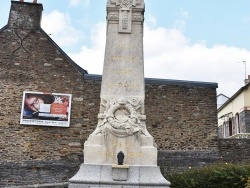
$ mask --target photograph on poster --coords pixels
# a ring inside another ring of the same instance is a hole
[[[23,94],[22,106],[21,113],[20,124],[29,125],[37,125],[52,126],[69,127],[70,123],[71,100],[72,96],[71,94],[51,93],[36,92],[24,91]]]

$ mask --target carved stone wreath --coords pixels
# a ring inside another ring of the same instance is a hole
[[[107,107],[109,107],[103,114],[99,114],[99,119],[101,119],[101,123],[98,125],[97,130],[92,134],[104,133],[108,130],[114,135],[118,137],[125,137],[130,136],[134,134],[138,134],[139,135],[144,132],[144,127],[141,122],[140,118],[140,114],[136,111],[140,108],[141,104],[139,102],[136,107],[135,105],[134,107],[133,103],[123,98],[118,99],[120,100],[114,102],[110,107],[109,104],[106,104]]]

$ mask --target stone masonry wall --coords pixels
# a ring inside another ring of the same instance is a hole
[[[83,159],[82,152],[83,144],[89,134],[93,132],[97,124],[97,115],[99,111],[101,80],[88,79],[83,81],[81,86],[84,92],[77,100],[81,99],[82,102],[78,109],[82,109],[82,124],[78,121],[77,125],[72,124],[70,128],[66,128],[27,126],[20,126],[17,121],[19,120],[20,110],[16,112],[17,119],[14,128],[15,132],[20,133],[24,132],[28,141],[24,142],[24,146],[20,148],[19,144],[15,145],[21,141],[13,135],[13,128],[5,135],[13,137],[13,144],[9,146],[6,138],[6,143],[3,147],[5,151],[13,149],[11,155],[7,153],[5,156],[6,160],[10,159],[17,162],[8,162],[2,163],[2,166],[12,166],[17,174],[13,177],[12,175],[6,175],[6,167],[2,175],[6,177],[3,184],[9,183],[8,185],[24,184],[25,178],[19,183],[21,172],[26,171],[27,174],[32,174],[33,179],[28,181],[31,183],[48,183],[65,181],[75,173]],[[185,156],[190,156],[190,154],[185,155],[182,151],[193,151],[191,163],[195,165],[194,161],[201,160],[193,156],[201,156],[212,150],[216,152],[217,146],[216,119],[214,114],[216,109],[215,96],[215,89],[203,87],[185,86],[166,84],[146,84],[146,103],[145,107],[147,118],[147,128],[154,138],[159,148],[164,153],[160,155],[159,161],[163,169],[167,169],[172,168],[166,162],[165,158],[172,159],[170,164],[174,164],[176,160],[176,153],[169,152],[166,157],[164,150],[180,151],[178,155]],[[67,168],[67,172],[61,170],[55,176],[54,169]],[[13,151],[16,147],[21,151],[17,154]],[[37,172],[34,174],[42,174],[42,178],[34,175],[32,172]],[[20,157],[20,153],[24,153],[24,157]],[[26,169],[35,169],[35,171],[30,171]],[[190,165],[187,158],[187,166]],[[16,161],[22,161],[22,165]],[[19,110],[21,105],[20,99],[19,104]],[[11,178],[7,182],[7,177]],[[205,161],[209,161],[208,157]],[[48,174],[51,174],[50,179]],[[185,95],[189,97],[182,97]]]
[[[59,50],[55,48],[42,32],[38,30],[28,35],[29,31],[24,31],[20,32],[27,38],[22,43],[30,48],[27,54],[21,47],[13,56],[13,49],[16,49],[19,43],[18,38],[14,31],[6,29],[4,32],[0,33],[0,39],[1,43],[0,50],[1,51],[0,62],[1,69],[0,74],[0,99],[1,103],[0,122],[0,132],[3,136],[0,142],[0,152],[2,160],[10,160],[49,159],[69,155],[74,152],[78,153],[81,152],[81,145],[75,143],[79,143],[79,133],[82,128],[82,117],[83,111],[82,107],[84,90],[83,89],[83,79],[81,73],[73,67]],[[27,126],[19,124],[23,91],[38,91],[54,93],[65,93],[72,94],[73,98],[71,117],[71,128],[68,129],[55,127]]]
[[[160,150],[217,150],[217,139],[216,106],[215,97],[216,93],[215,88],[197,87],[190,86],[151,84],[146,84],[146,104],[147,124],[149,132],[152,134]]]
[[[240,128],[241,132],[245,133],[249,133],[250,131],[250,111],[248,110],[244,110],[244,111],[240,113],[240,122],[241,126]]]
[[[240,139],[219,139],[219,147],[220,155],[224,162],[240,163],[243,162],[250,162],[250,139],[244,138]]]
[[[168,84],[156,84],[148,84],[146,79],[146,90],[145,109],[147,118],[146,122],[147,128],[150,133],[154,138],[159,150],[217,150],[218,146],[216,108],[216,92],[215,88],[203,87],[188,86]],[[84,126],[88,126],[89,133],[93,132],[97,124],[97,115],[99,111],[99,105],[100,99],[99,95],[101,83],[100,80],[85,80],[84,85],[89,89],[84,97],[84,101],[89,101],[83,104],[87,113],[83,115],[84,117]]]
[[[83,99],[84,91],[82,74],[63,51],[40,29],[36,27],[27,29],[14,28],[7,26],[0,30],[0,128],[0,133],[1,137],[0,142],[0,187],[27,184],[58,182],[68,180],[76,171],[83,159],[82,152],[82,146],[80,141],[83,122]],[[35,126],[20,125],[20,121],[21,107],[23,91],[30,91],[72,94],[71,123],[70,128]],[[59,169],[64,169],[57,173]]]

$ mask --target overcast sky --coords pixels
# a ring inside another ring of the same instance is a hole
[[[145,0],[146,8],[144,29],[144,35],[145,77],[181,80],[209,82],[216,82],[220,86],[217,90],[217,94],[223,93],[230,98],[238,89],[244,85],[245,73],[250,74],[250,0],[245,0]],[[91,74],[102,74],[105,44],[106,30],[106,0],[38,0],[38,3],[43,3],[43,10],[42,27],[63,50],[78,64]],[[10,7],[10,0],[0,0],[0,28],[7,24]],[[32,0],[24,0],[27,2],[32,2]]]

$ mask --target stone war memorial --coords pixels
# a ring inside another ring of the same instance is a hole
[[[90,134],[84,145],[84,162],[75,176],[70,179],[69,188],[102,187],[159,187],[166,188],[171,184],[163,177],[157,164],[157,147],[152,136],[148,132],[146,126],[146,116],[144,112],[145,89],[144,76],[143,39],[143,28],[145,5],[143,0],[107,0],[107,34],[103,73],[101,88],[101,94],[100,110],[98,116],[98,123],[96,128],[92,134]]]

